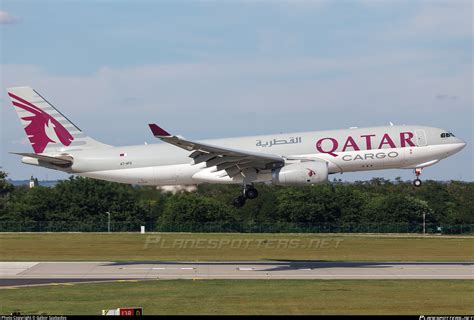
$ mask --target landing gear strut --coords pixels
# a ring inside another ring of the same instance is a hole
[[[421,174],[422,168],[416,168],[415,171],[416,178],[413,182],[413,184],[415,187],[419,187],[422,185],[422,181],[419,178],[419,177]]]
[[[246,202],[247,199],[254,199],[258,197],[258,192],[256,188],[251,185],[244,185],[242,192],[242,195],[239,196],[233,200],[233,204],[236,208],[240,208],[244,206]]]

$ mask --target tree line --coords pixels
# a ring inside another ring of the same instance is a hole
[[[474,221],[474,183],[455,181],[445,182],[425,181],[422,187],[416,188],[409,182],[402,181],[398,178],[394,181],[379,178],[351,183],[344,183],[338,179],[326,184],[301,187],[285,187],[266,185],[259,186],[260,195],[257,199],[248,201],[245,207],[237,209],[232,206],[232,200],[240,190],[240,186],[203,184],[198,186],[196,191],[172,193],[159,191],[152,187],[134,186],[76,177],[61,181],[53,187],[42,187],[12,186],[6,179],[6,174],[0,171],[0,231],[106,231],[109,211],[113,231],[138,231],[141,225],[146,225],[150,231],[282,232],[420,232],[424,215],[429,232],[456,233],[472,232]]]

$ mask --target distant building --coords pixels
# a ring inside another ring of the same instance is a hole
[[[30,189],[35,187],[39,185],[38,179],[33,177],[32,175],[29,182],[29,187]]]
[[[195,185],[172,185],[168,186],[157,186],[156,189],[162,191],[166,192],[170,192],[174,194],[181,192],[193,192],[197,190],[197,186]]]

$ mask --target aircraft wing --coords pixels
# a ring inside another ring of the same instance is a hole
[[[248,171],[254,169],[254,173],[263,170],[269,170],[275,168],[279,168],[283,166],[285,161],[283,157],[276,155],[240,150],[198,142],[191,141],[179,136],[170,134],[166,131],[155,124],[149,124],[150,128],[154,136],[163,141],[192,152],[189,157],[193,159],[195,164],[205,163],[207,168],[216,166],[217,171],[225,171],[222,176],[228,176],[232,178],[241,175],[246,176]]]

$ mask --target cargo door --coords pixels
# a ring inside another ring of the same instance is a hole
[[[415,130],[416,139],[417,143],[417,146],[422,147],[422,146],[426,146],[427,144],[426,134],[424,130]]]

